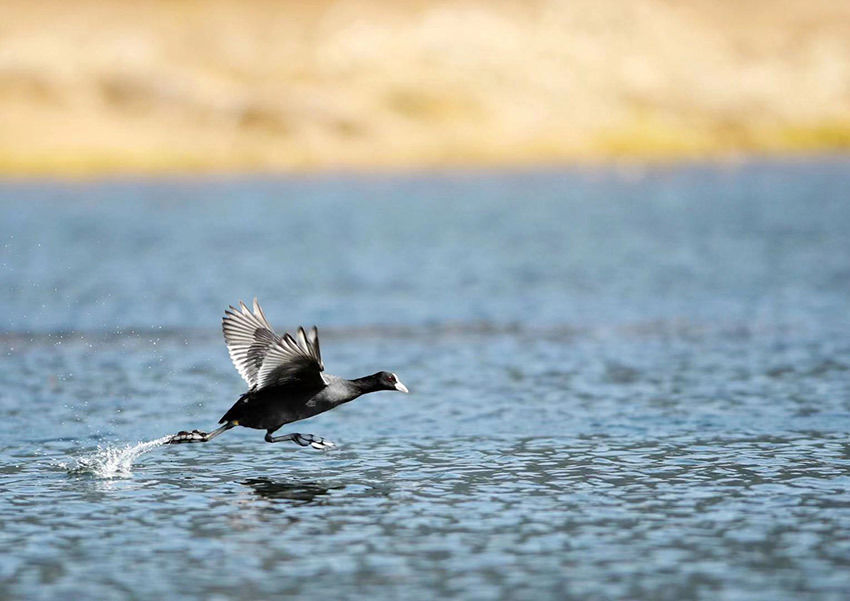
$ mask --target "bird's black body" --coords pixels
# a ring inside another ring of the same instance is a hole
[[[223,426],[209,433],[197,431],[187,432],[183,431],[172,437],[169,443],[204,442],[235,426],[267,430],[265,440],[269,442],[291,440],[303,446],[311,445],[316,448],[327,448],[335,445],[324,439],[310,435],[292,434],[276,437],[270,435],[285,424],[308,418],[350,401],[364,394],[381,390],[408,391],[393,373],[380,372],[353,381],[323,373],[324,369],[320,354],[317,328],[312,328],[309,334],[302,328],[298,329],[296,337],[286,334],[282,337],[275,334],[255,299],[253,313],[240,301],[241,311],[231,306],[223,318],[223,330],[230,355],[237,369],[251,387],[243,394],[219,421]]]
[[[274,387],[244,393],[219,421],[220,425],[228,422],[248,428],[263,429],[273,432],[285,424],[294,422],[309,417],[319,412],[310,414],[307,408],[308,402],[319,392],[313,389],[286,387]],[[332,408],[328,406],[325,410]]]
[[[308,418],[355,399],[365,393],[383,390],[393,390],[397,388],[382,381],[392,374],[380,372],[357,380],[346,380],[332,376],[325,376],[329,383],[322,387],[308,386],[297,383],[269,387],[244,393],[219,421],[219,423],[231,422],[248,428],[263,429],[273,432],[285,424]]]

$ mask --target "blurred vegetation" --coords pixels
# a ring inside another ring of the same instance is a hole
[[[4,0],[0,31],[0,172],[80,174],[125,171],[367,169],[455,165],[507,165],[617,159],[674,159],[764,153],[850,149],[850,6],[846,0],[460,0],[449,2],[417,0],[312,0],[98,1]]]

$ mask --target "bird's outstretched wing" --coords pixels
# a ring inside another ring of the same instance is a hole
[[[253,304],[253,312],[240,300],[240,309],[230,306],[225,312],[222,327],[229,354],[237,370],[253,391],[272,385],[294,384],[319,388],[325,385],[321,373],[324,368],[321,358],[317,329],[315,325],[308,333],[299,327],[295,338],[285,332],[283,337],[277,335],[269,323],[255,297]]]

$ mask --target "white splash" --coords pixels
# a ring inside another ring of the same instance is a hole
[[[97,477],[106,479],[113,478],[126,478],[132,475],[132,464],[137,457],[157,447],[164,445],[173,436],[166,436],[159,439],[120,447],[99,447],[94,453],[77,458],[76,463],[67,468],[70,474],[91,474]]]

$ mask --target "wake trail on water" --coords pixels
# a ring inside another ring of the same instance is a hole
[[[74,475],[89,474],[103,479],[132,477],[132,464],[139,456],[165,444],[173,435],[169,435],[155,440],[120,447],[110,446],[99,446],[95,452],[76,458],[72,465],[62,465],[69,473]]]

